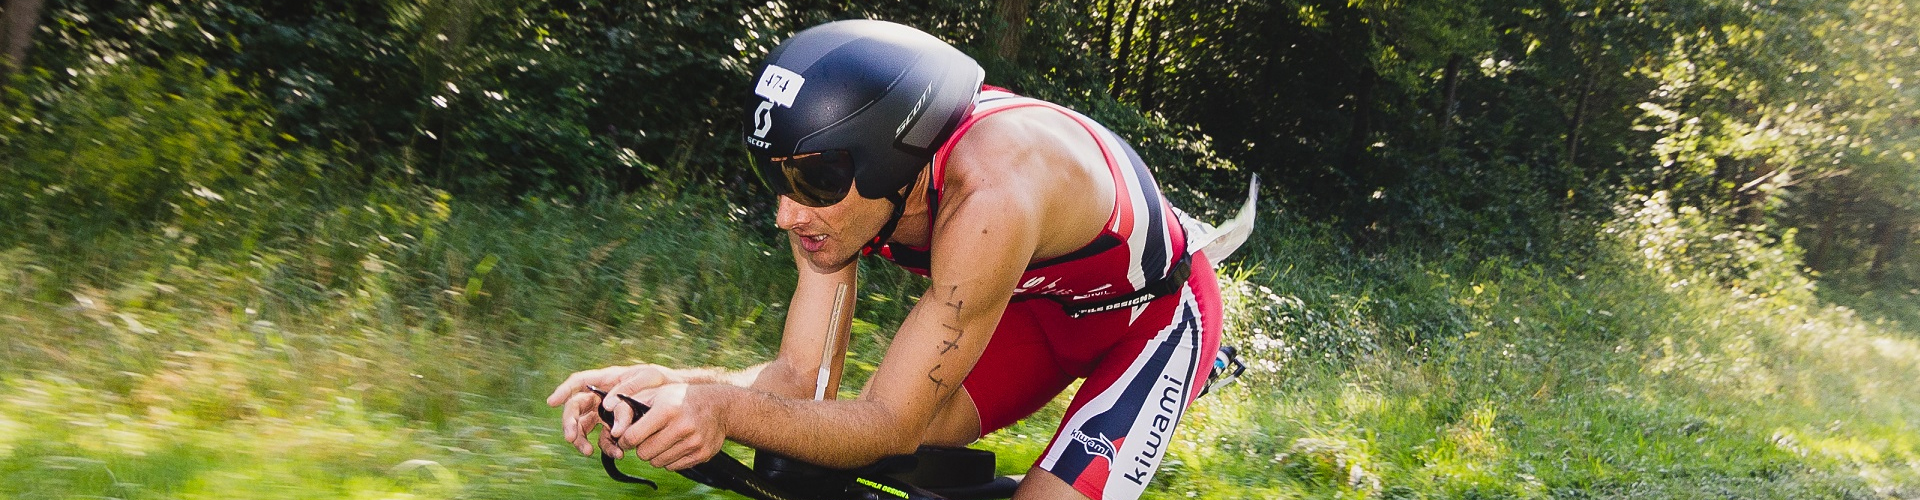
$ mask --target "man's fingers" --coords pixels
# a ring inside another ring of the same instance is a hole
[[[690,454],[664,467],[669,470],[678,471],[686,469],[704,462],[704,460],[696,458],[697,454]]]
[[[638,390],[634,392],[624,392],[620,390],[609,391],[607,401],[602,402],[603,406],[610,405],[615,417],[615,422],[609,422],[609,428],[614,430],[615,434],[625,434],[627,428],[643,416],[636,413],[641,410],[625,400],[631,400],[635,402],[646,401],[651,401],[652,388]]]
[[[612,456],[616,458],[623,458],[624,454],[618,445],[613,442],[614,437],[609,432],[603,432],[599,435],[598,442],[598,446],[603,454]]]
[[[651,399],[642,393],[660,386],[666,383],[666,379],[655,371],[645,370],[637,370],[632,375],[622,380],[612,381],[608,384],[618,384],[611,387],[599,386],[608,390],[608,394],[626,394],[640,401],[647,401]],[[617,404],[612,400],[604,403],[610,409]]]
[[[555,389],[546,400],[550,407],[559,405],[566,402],[572,394],[579,392],[586,384],[583,379],[588,372],[577,372],[572,374]]]
[[[712,459],[719,451],[715,449],[696,448],[696,449],[679,460],[665,467],[670,470],[679,471],[704,463]]]
[[[698,444],[690,441],[682,441],[681,443],[656,456],[650,463],[657,467],[672,470],[679,470],[691,465],[690,460],[699,450]]]
[[[617,434],[616,444],[624,448],[632,448],[653,438],[664,426],[667,421],[671,420],[669,416],[656,411],[641,417],[629,425]],[[662,440],[670,444],[672,440]],[[658,449],[652,450],[657,453]]]
[[[563,432],[563,439],[571,443],[577,440],[578,435],[575,428],[576,427],[577,413],[563,409],[563,413],[560,417],[560,425]]]
[[[610,395],[602,405],[613,404],[612,411],[615,421],[607,423],[610,431],[617,436],[626,433],[628,428],[633,424],[638,417],[635,413],[635,408],[630,404],[625,404],[621,397],[615,396],[610,391]]]
[[[678,458],[659,467],[677,471],[682,470],[709,461],[720,452],[720,446],[717,441],[695,438],[690,438],[683,441],[685,445]]]
[[[577,372],[571,375],[551,393],[547,400],[549,406],[558,406],[567,401],[571,394],[582,392],[587,385],[604,386],[616,383],[619,372],[626,367],[609,367],[600,369]]]
[[[677,426],[668,426],[657,431],[650,437],[636,446],[634,450],[636,456],[648,461],[657,467],[662,467],[685,454],[686,450],[682,448],[688,441],[687,437],[691,434],[690,430]]]
[[[588,436],[600,422],[596,409],[599,397],[591,393],[582,392],[575,395],[569,399],[563,410],[563,424],[566,440],[585,453],[590,452]]]

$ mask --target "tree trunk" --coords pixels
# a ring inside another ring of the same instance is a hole
[[[1837,215],[1835,212],[1829,211],[1822,217],[1822,221],[1817,225],[1815,240],[1806,258],[1806,263],[1808,267],[1818,271],[1825,271],[1831,268],[1826,261],[1834,239],[1838,235],[1835,227]]]
[[[1819,223],[1815,238],[1806,259],[1808,267],[1820,271],[1828,271],[1835,268],[1832,258],[1833,245],[1838,237],[1839,216],[1848,209],[1845,201],[1852,196],[1846,193],[1851,190],[1841,185],[1827,196],[1821,196],[1818,200],[1823,214]]]
[[[1003,24],[996,38],[995,49],[998,56],[1004,61],[1010,64],[1016,61],[1021,51],[1022,37],[1026,29],[1026,25],[1029,9],[1029,0],[999,0],[996,14]]]
[[[1163,16],[1157,15],[1149,21],[1148,32],[1148,55],[1144,65],[1143,80],[1137,91],[1140,97],[1141,109],[1145,111],[1156,111],[1158,107],[1157,98],[1158,75],[1161,70],[1161,58],[1164,45],[1162,29],[1163,25]]]
[[[1134,0],[1129,9],[1123,31],[1120,46],[1120,54],[1113,68],[1112,89],[1110,93],[1116,99],[1120,99],[1126,90],[1126,80],[1130,75],[1129,67],[1131,63],[1134,37],[1138,19],[1144,0]]]
[[[1575,164],[1581,136],[1581,131],[1586,120],[1592,96],[1599,80],[1598,76],[1590,73],[1582,76],[1584,80],[1578,92],[1575,111],[1572,117],[1566,143],[1564,156],[1568,164]]]
[[[1900,258],[1908,238],[1910,224],[1906,223],[1905,214],[1893,213],[1874,224],[1873,237],[1874,253],[1867,274],[1868,281],[1879,282],[1884,278],[1888,265]]]
[[[1362,170],[1360,164],[1365,150],[1370,146],[1371,130],[1371,111],[1373,106],[1375,86],[1379,77],[1374,68],[1368,66],[1359,75],[1353,101],[1354,111],[1351,125],[1342,156],[1342,169],[1357,178],[1362,185],[1349,188],[1372,189],[1380,182],[1371,172]]]
[[[1767,198],[1767,190],[1761,187],[1770,179],[1779,174],[1778,169],[1773,163],[1763,158],[1754,160],[1759,162],[1758,168],[1742,168],[1744,183],[1737,188],[1735,194],[1737,219],[1743,224],[1757,225],[1763,222],[1765,214],[1765,206]],[[1749,163],[1742,161],[1742,165]]]
[[[1458,105],[1459,73],[1464,62],[1464,56],[1456,53],[1450,56],[1443,74],[1443,99],[1440,108],[1436,114],[1439,118],[1438,128],[1443,139],[1450,128]]]
[[[45,0],[6,0],[4,6],[4,25],[0,25],[0,38],[4,39],[4,60],[0,60],[0,88],[5,88],[14,73],[25,67],[27,54],[31,44],[33,33],[37,28]]]
[[[1100,16],[1097,23],[1098,35],[1095,39],[1099,41],[1094,48],[1094,52],[1097,56],[1096,60],[1098,64],[1107,64],[1106,68],[1111,74],[1114,42],[1114,19],[1117,15],[1117,6],[1121,0],[1104,0],[1104,15]]]

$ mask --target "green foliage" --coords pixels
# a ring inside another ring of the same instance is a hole
[[[58,72],[98,57],[154,63],[187,53],[236,76],[268,100],[279,117],[274,129],[305,144],[341,152],[359,168],[358,177],[415,176],[451,192],[510,197],[525,194],[581,196],[660,183],[679,186],[687,182],[745,184],[748,178],[734,131],[741,111],[735,108],[762,53],[790,32],[827,20],[858,16],[888,18],[916,24],[964,44],[979,27],[978,3],[854,6],[830,2],[760,4],[720,0],[653,5],[629,2],[359,1],[323,6],[247,1],[197,2],[132,6],[114,2],[63,2],[49,7],[50,23],[61,29],[35,56],[38,66]]]
[[[103,230],[138,229],[186,215],[200,207],[217,202],[248,177],[260,175],[261,146],[268,132],[263,115],[246,93],[217,73],[205,77],[201,65],[179,60],[162,69],[104,62],[76,70],[71,86],[37,86],[15,94],[30,100],[10,113],[1,190],[11,226],[41,228],[29,234],[42,235],[86,229]]]
[[[312,169],[316,156],[339,158],[324,173],[370,184],[402,178],[461,195],[588,197],[652,186],[752,186],[739,153],[737,102],[761,54],[787,34],[827,20],[876,17],[919,26],[975,55],[989,70],[988,81],[1078,108],[1119,131],[1188,201],[1235,188],[1249,172],[1261,174],[1292,210],[1325,221],[1361,246],[1407,241],[1431,250],[1529,261],[1594,250],[1584,236],[1628,196],[1662,191],[1708,215],[1778,237],[1791,227],[1807,238],[1808,264],[1828,277],[1900,289],[1913,281],[1916,231],[1915,107],[1913,18],[1906,2],[1565,1],[1481,2],[1318,1],[1134,2],[1125,0],[881,2],[707,0],[666,4],[516,0],[361,0],[315,5],[237,0],[137,4],[91,0],[53,1],[29,64],[28,93],[86,85],[105,60],[160,68],[193,60],[251,94],[274,118],[264,127],[237,121],[297,158],[277,169]],[[753,190],[733,190],[735,202],[764,212],[767,199]]]

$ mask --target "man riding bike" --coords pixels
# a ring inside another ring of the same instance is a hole
[[[761,178],[780,196],[776,221],[787,235],[799,273],[777,357],[766,363],[739,371],[647,365],[619,366],[574,373],[547,400],[563,406],[564,437],[583,453],[592,453],[588,435],[600,422],[593,405],[615,410],[597,444],[616,457],[625,449],[656,466],[679,471],[717,454],[725,438],[822,466],[857,467],[889,455],[911,454],[920,444],[962,446],[1035,412],[1076,379],[1085,379],[1048,447],[1020,486],[1015,498],[1137,498],[1165,458],[1171,433],[1204,384],[1221,336],[1219,287],[1199,233],[1211,228],[1183,217],[1165,200],[1139,156],[1114,133],[1077,112],[982,84],[984,72],[970,57],[930,35],[899,24],[855,19],[825,24],[797,34],[770,52],[745,110],[747,125],[742,132]],[[845,349],[860,255],[877,255],[932,279],[857,400],[822,399],[817,391],[837,384],[839,359]],[[630,409],[590,393],[590,385],[648,403],[653,410],[635,422]]]

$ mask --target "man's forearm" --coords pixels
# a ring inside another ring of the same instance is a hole
[[[760,375],[767,363],[735,370],[718,367],[675,368],[670,370],[670,382],[693,384],[720,384],[750,387]]]
[[[798,374],[776,360],[737,370],[731,370],[715,367],[672,369],[673,382],[692,384],[720,384],[753,389],[790,398],[810,398],[813,389],[810,385],[812,373]]]
[[[921,431],[909,429],[893,411],[878,401],[866,400],[819,401],[802,398],[787,398],[750,389],[710,386],[689,390],[689,399],[697,399],[699,404],[717,406],[724,417],[721,424],[727,438],[761,449],[793,457],[807,462],[831,467],[848,468],[863,466],[886,456],[910,453],[917,447]]]

